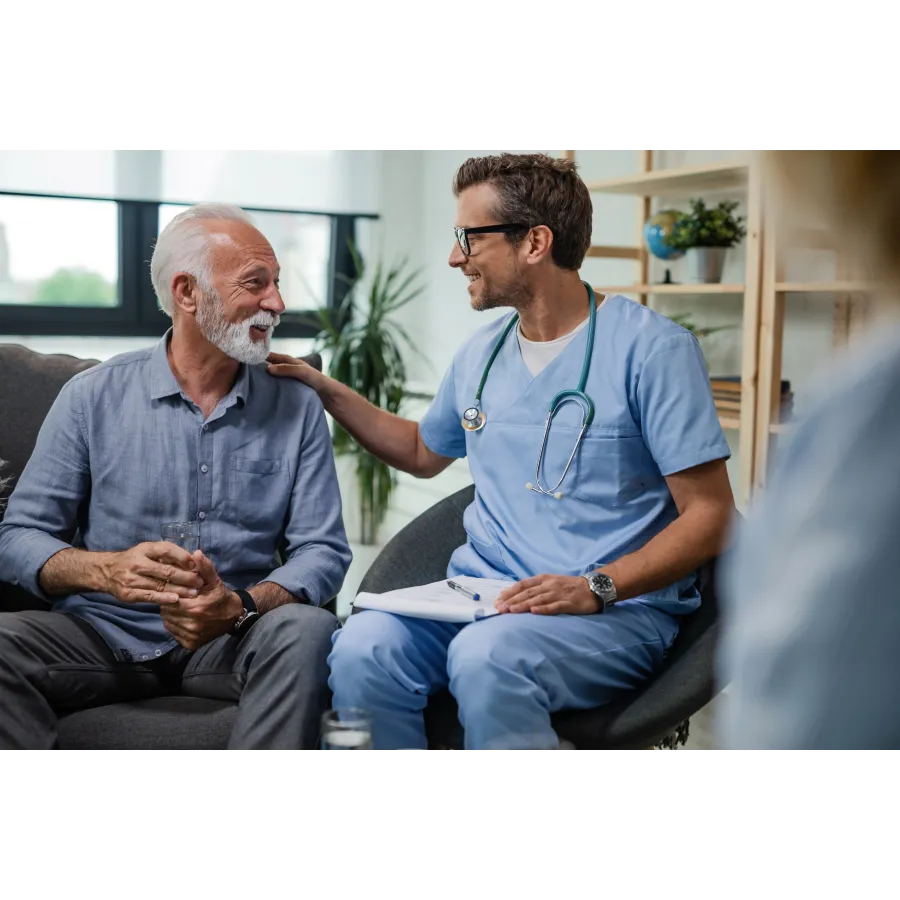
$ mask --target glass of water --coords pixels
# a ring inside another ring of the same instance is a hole
[[[372,750],[372,726],[371,715],[364,710],[347,708],[329,710],[322,716],[321,748],[327,750]]]
[[[200,524],[194,520],[186,522],[180,522],[164,523],[161,528],[162,539],[183,548],[192,554],[199,548]]]

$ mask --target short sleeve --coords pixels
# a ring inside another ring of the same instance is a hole
[[[461,424],[461,412],[456,398],[457,390],[455,375],[455,360],[446,373],[431,406],[419,424],[420,435],[428,448],[439,455],[451,458],[462,458],[466,456],[466,435]]]
[[[647,358],[639,373],[636,395],[644,440],[662,475],[667,476],[713,460],[730,458],[730,453],[716,411],[704,358],[697,339],[691,334],[684,332],[664,339]]]

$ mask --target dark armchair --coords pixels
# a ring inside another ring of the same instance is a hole
[[[225,747],[236,717],[237,706],[229,703],[181,696],[171,696],[136,702],[114,704],[80,711],[61,718],[59,725],[59,748],[66,749],[216,749]],[[18,345],[0,345],[0,458],[7,463],[1,476],[11,476],[10,490],[32,453],[41,424],[62,386],[77,373],[96,364],[96,360],[84,360],[69,356],[39,354]],[[26,609],[47,609],[47,603],[17,587],[0,582],[0,613]],[[314,354],[304,358],[311,365],[321,369],[321,356]],[[326,607],[334,612],[335,600]]]
[[[659,671],[649,683],[615,703],[597,709],[559,712],[552,717],[556,733],[579,749],[640,749],[655,746],[676,746],[687,739],[689,718],[714,697],[714,661],[717,632],[717,607],[713,564],[700,571],[701,608],[682,620],[680,631]],[[444,579],[451,553],[466,540],[461,516],[473,497],[474,487],[465,488],[436,504],[400,531],[384,548],[364,578],[359,591],[381,592]],[[424,718],[431,748],[461,747],[462,735],[455,702],[447,690],[430,697]]]

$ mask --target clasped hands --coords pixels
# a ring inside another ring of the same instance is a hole
[[[161,618],[168,632],[186,649],[193,651],[229,630],[244,609],[240,598],[221,581],[211,561],[199,550],[192,554],[170,542],[144,542],[129,550],[110,554],[103,568],[103,579],[106,592],[127,603],[151,603],[159,605]]]

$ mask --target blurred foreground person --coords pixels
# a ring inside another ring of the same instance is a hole
[[[790,440],[764,494],[757,500],[725,566],[723,598],[726,624],[720,660],[721,678],[733,682],[720,727],[721,746],[736,748],[892,748],[900,746],[900,707],[895,696],[900,677],[900,598],[897,567],[900,532],[900,325],[886,315],[879,326],[827,375],[821,395]],[[869,280],[885,283],[885,308],[900,307],[900,152],[822,151],[768,153],[770,183],[779,205],[823,217],[843,250],[857,252]]]

